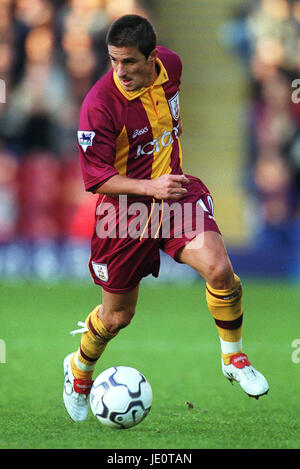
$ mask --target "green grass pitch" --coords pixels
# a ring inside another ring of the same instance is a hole
[[[96,370],[96,374],[113,365],[128,365],[139,369],[150,381],[153,391],[153,406],[147,418],[136,427],[126,430],[115,430],[102,426],[90,413],[87,421],[76,424],[69,419],[62,401],[63,370],[62,365],[64,357],[79,346],[79,336],[70,336],[69,331],[77,328],[77,320],[84,320],[89,311],[100,302],[100,289],[89,284],[0,283],[1,317],[0,338],[6,349],[6,363],[0,363],[0,448],[27,449],[87,449],[91,448],[140,449],[217,449],[260,448],[285,449],[300,448],[300,363],[292,360],[292,355],[300,357],[292,346],[293,341],[300,338],[300,290],[298,285],[244,280],[244,324],[243,335],[244,349],[255,367],[265,374],[270,384],[269,394],[257,400],[249,398],[236,383],[233,387],[221,374],[219,342],[215,326],[205,303],[205,287],[202,281],[189,286],[166,285],[159,282],[142,284],[136,315],[130,326],[123,330],[108,346]],[[193,410],[189,409],[187,402],[193,402]]]

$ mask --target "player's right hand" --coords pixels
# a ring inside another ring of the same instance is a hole
[[[187,192],[186,188],[182,187],[183,184],[189,184],[189,179],[184,175],[163,175],[155,179],[149,181],[149,187],[151,196],[157,199],[178,199]]]

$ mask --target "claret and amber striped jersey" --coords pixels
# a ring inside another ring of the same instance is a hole
[[[111,70],[107,73],[91,88],[82,105],[80,114],[78,136],[78,145],[80,152],[81,167],[86,190],[91,191],[114,175],[118,174],[139,179],[153,179],[165,174],[182,174],[182,157],[181,148],[178,136],[180,115],[179,104],[179,90],[182,67],[181,61],[177,54],[159,45],[157,62],[160,71],[152,86],[128,93],[123,89],[115,72]]]

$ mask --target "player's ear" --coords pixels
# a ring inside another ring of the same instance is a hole
[[[158,51],[156,48],[149,54],[148,61],[151,62],[155,62],[158,55]]]

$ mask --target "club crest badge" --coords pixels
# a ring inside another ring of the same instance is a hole
[[[102,281],[107,282],[108,280],[108,269],[107,264],[103,264],[94,262],[92,260],[92,265],[95,275]]]
[[[80,145],[83,149],[85,153],[87,148],[87,147],[92,146],[93,142],[93,139],[95,135],[95,132],[91,131],[78,131],[77,133],[79,146]]]
[[[169,100],[168,101],[169,105],[172,116],[176,121],[178,121],[180,117],[180,113],[179,98],[179,94],[178,92]]]

